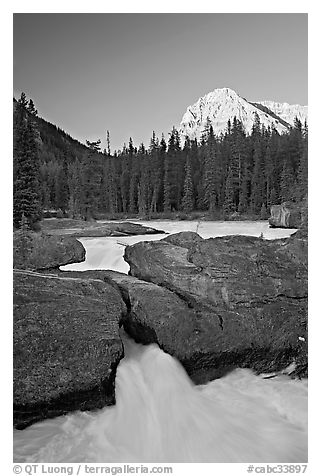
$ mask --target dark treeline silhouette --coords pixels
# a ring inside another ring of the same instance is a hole
[[[23,214],[32,225],[39,217],[39,210],[55,209],[70,217],[88,219],[106,215],[110,217],[120,214],[139,215],[145,218],[177,212],[188,214],[195,211],[201,211],[213,217],[229,218],[237,213],[267,218],[270,205],[290,200],[299,201],[307,194],[308,179],[308,127],[297,120],[288,133],[280,135],[275,129],[267,129],[260,124],[258,115],[251,134],[246,136],[241,122],[236,119],[228,123],[226,133],[218,137],[214,135],[212,126],[208,120],[200,141],[180,138],[179,132],[173,127],[168,139],[156,137],[154,132],[147,149],[142,143],[137,149],[130,138],[121,151],[110,154],[110,138],[107,130],[107,150],[100,151],[100,141],[88,142],[86,146],[74,140],[60,129],[37,117],[33,102],[31,107],[24,97],[15,103],[14,142],[14,226],[19,226]],[[30,195],[29,200],[21,191],[22,176],[29,175],[31,179],[25,181],[25,195]],[[22,135],[30,136],[31,149],[23,145]],[[30,209],[30,202],[37,205],[37,212]]]

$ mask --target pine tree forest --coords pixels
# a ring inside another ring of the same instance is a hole
[[[299,201],[307,194],[308,180],[308,127],[297,120],[288,133],[282,135],[261,125],[258,116],[250,135],[245,134],[241,122],[236,119],[228,123],[226,134],[216,137],[208,120],[200,141],[181,138],[175,126],[168,135],[159,138],[153,133],[148,145],[141,144],[137,148],[131,139],[118,151],[111,154],[109,132],[105,131],[107,148],[101,149],[101,141],[87,142],[86,146],[74,140],[63,131],[39,118],[32,100],[28,101],[23,93],[15,104],[14,125],[14,176],[13,183],[14,205],[14,226],[19,227],[26,219],[32,228],[46,210],[59,210],[61,215],[88,220],[101,217],[136,216],[147,218],[177,214],[182,216],[197,212],[216,218],[228,218],[240,214],[266,219],[271,205],[291,200]]]

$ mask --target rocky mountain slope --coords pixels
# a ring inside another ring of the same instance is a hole
[[[304,124],[305,121],[308,121],[308,106],[302,106],[297,104],[295,105],[291,105],[287,103],[282,103],[271,101],[261,101],[258,103],[268,108],[278,116],[285,121],[291,125],[293,124],[296,117]]]
[[[228,120],[233,121],[234,117],[241,121],[247,134],[250,134],[257,114],[260,120],[260,123],[267,127],[275,128],[279,133],[283,133],[290,129],[296,115],[304,122],[307,115],[307,106],[291,106],[286,103],[282,104],[269,101],[264,101],[255,103],[250,102],[243,98],[230,88],[221,88],[213,91],[200,98],[197,102],[187,108],[180,124],[179,130],[182,136],[188,136],[193,139],[195,138],[200,139],[204,130],[208,119],[209,119],[213,127],[214,132],[217,136],[226,131]]]

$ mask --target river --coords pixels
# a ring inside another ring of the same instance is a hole
[[[14,462],[92,462],[121,463],[158,462],[231,463],[252,462],[303,463],[307,461],[307,411],[308,393],[307,380],[292,380],[285,373],[269,379],[256,375],[249,369],[238,369],[221,378],[201,386],[194,386],[180,363],[154,345],[143,346],[135,343],[123,333],[122,337],[125,347],[125,356],[118,367],[116,378],[116,405],[93,412],[77,412],[36,423],[22,431],[14,430]],[[71,270],[106,269],[128,272],[128,266],[123,259],[124,246],[140,241],[160,239],[165,235],[147,235],[122,238],[81,238],[87,252],[85,262],[64,267]],[[145,224],[171,233],[190,230],[195,231],[204,237],[238,234],[260,236],[270,239],[288,236],[293,230],[270,229],[267,222],[222,222],[154,221]]]

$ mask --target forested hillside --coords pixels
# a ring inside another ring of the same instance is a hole
[[[108,141],[105,151],[100,150],[100,140],[83,145],[55,126],[38,117],[33,102],[22,95],[18,102],[14,102],[14,224],[19,227],[23,214],[31,224],[38,220],[44,210],[55,209],[68,216],[88,219],[104,215],[135,214],[146,217],[178,211],[188,213],[197,210],[215,217],[228,218],[236,212],[266,217],[269,206],[287,200],[300,200],[307,194],[308,128],[298,120],[288,133],[280,135],[276,130],[267,129],[260,124],[258,115],[250,136],[245,134],[241,122],[235,119],[228,126],[226,133],[216,138],[209,123],[206,127],[200,142],[186,138],[183,142],[174,127],[166,140],[164,136],[160,139],[153,134],[148,146],[141,144],[137,149],[131,139],[123,149],[111,155]]]

